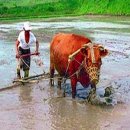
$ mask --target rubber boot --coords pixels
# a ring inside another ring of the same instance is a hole
[[[25,70],[24,73],[24,78],[29,77],[29,70]]]
[[[20,79],[21,79],[20,69],[18,67],[17,69],[17,78]]]

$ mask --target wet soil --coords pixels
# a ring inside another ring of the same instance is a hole
[[[70,95],[64,98],[62,95],[62,90],[58,90],[55,86],[54,88],[49,87],[48,81],[41,81],[40,83],[31,85],[20,86],[14,89],[6,91],[1,92],[0,95],[0,118],[1,116],[0,123],[0,129],[5,130],[15,129],[16,130],[39,130],[43,129],[43,130],[47,129],[52,130],[88,130],[129,130],[129,123],[130,119],[129,117],[130,113],[129,109],[130,109],[129,105],[125,104],[118,104],[114,106],[98,106],[92,105],[88,103],[84,100],[75,99],[72,99]]]

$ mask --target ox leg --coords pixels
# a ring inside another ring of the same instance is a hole
[[[72,92],[72,98],[75,98],[76,94],[76,90],[77,78],[76,77],[72,77],[71,80]]]
[[[50,69],[50,85],[53,86],[54,86],[54,78],[53,80],[54,76],[54,69]]]
[[[94,89],[92,90],[96,92],[96,87],[95,83],[92,82],[91,85],[91,89]]]
[[[90,102],[95,98],[96,94],[96,87],[95,83],[91,83],[91,89],[87,98],[88,102]]]
[[[61,88],[62,77],[59,77],[58,80],[58,88],[62,89]]]

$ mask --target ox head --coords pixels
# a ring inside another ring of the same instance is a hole
[[[100,69],[102,63],[101,58],[107,55],[108,53],[109,52],[105,49],[104,48],[103,46],[97,44],[89,43],[87,44],[85,44],[80,50],[82,54],[83,54],[85,58],[84,59],[84,67],[89,75],[90,81],[92,83],[96,85],[98,82],[99,81]]]

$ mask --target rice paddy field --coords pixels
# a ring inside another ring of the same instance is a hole
[[[0,0],[0,19],[2,20],[6,20],[11,19],[9,20],[19,19],[23,19],[40,18],[59,17],[67,16],[71,16],[91,15],[128,15],[126,16],[130,15],[130,1],[128,0],[99,0],[101,1],[95,0],[92,1],[88,0],[43,0],[45,1],[41,0],[8,0],[2,1],[4,0]]]

